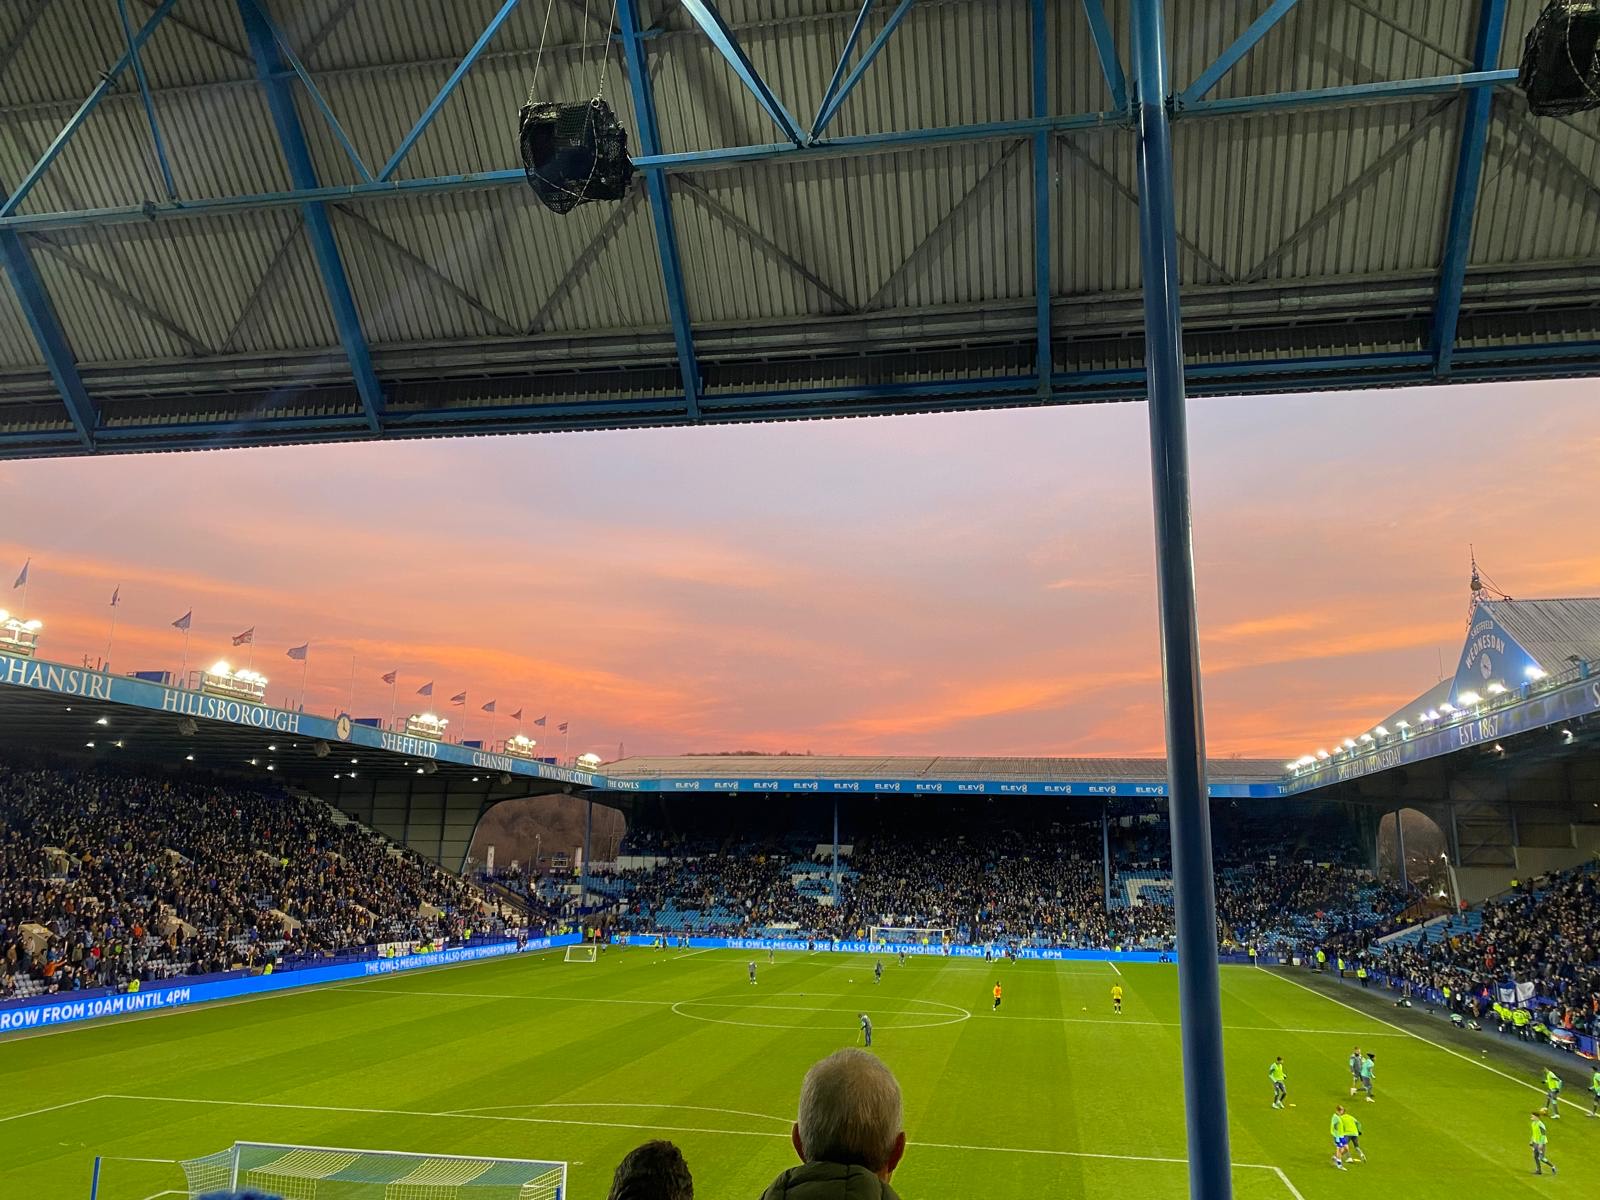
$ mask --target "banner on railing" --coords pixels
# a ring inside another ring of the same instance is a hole
[[[768,951],[850,953],[866,954],[877,953],[972,959],[1003,959],[1011,953],[1019,960],[1042,961],[1095,961],[1137,963],[1169,963],[1177,961],[1172,951],[1079,949],[1023,946],[1011,952],[1001,945],[939,945],[916,943],[884,943],[867,941],[791,938],[728,938],[649,933],[612,934],[613,945],[653,946],[659,938],[665,937],[668,949],[686,945],[693,949],[727,949],[745,951]]]

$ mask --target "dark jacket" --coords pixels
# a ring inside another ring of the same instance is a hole
[[[864,1167],[823,1162],[814,1162],[792,1168],[779,1176],[763,1195],[762,1200],[900,1200],[893,1189]]]

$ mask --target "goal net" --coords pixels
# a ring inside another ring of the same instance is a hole
[[[180,1163],[187,1179],[190,1200],[214,1191],[257,1190],[288,1200],[565,1200],[567,1163],[257,1143],[235,1143],[230,1149]]]
[[[948,931],[947,927],[916,927],[872,926],[869,930],[870,941],[874,943],[886,943],[892,945],[919,946],[923,945],[936,946],[944,944],[947,939]]]
[[[592,963],[597,961],[598,949],[594,944],[586,944],[582,945],[571,945],[566,948],[564,962],[573,962]]]

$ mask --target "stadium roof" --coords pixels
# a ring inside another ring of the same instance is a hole
[[[1483,600],[1473,607],[1458,669],[1354,739],[1331,743],[1335,749],[1301,758],[1292,768],[1289,791],[1299,792],[1464,753],[1479,755],[1487,748],[1501,752],[1508,741],[1556,728],[1567,735],[1553,741],[1546,737],[1541,754],[1556,754],[1576,740],[1575,729],[1593,726],[1600,715],[1600,598],[1504,599]],[[1492,645],[1492,661],[1480,653]]]
[[[859,0],[725,0],[697,5],[619,0],[614,32],[602,6],[567,0],[260,0],[142,0],[134,3],[136,65],[112,5],[91,0],[0,5],[0,247],[12,287],[0,291],[0,457],[796,418],[1135,399],[1144,389],[1135,171],[1127,81],[1128,5],[1122,0],[923,0],[874,8],[852,42]],[[1212,0],[1172,22],[1177,206],[1190,392],[1266,392],[1595,373],[1600,364],[1600,129],[1593,118],[1534,119],[1508,69],[1540,3],[1320,2]],[[625,201],[556,216],[538,207],[524,185],[513,134],[537,67],[539,96],[582,100],[604,82],[642,175]]]

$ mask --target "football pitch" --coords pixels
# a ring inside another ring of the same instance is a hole
[[[788,1137],[802,1075],[813,1061],[858,1039],[857,1012],[872,1016],[876,1051],[902,1082],[909,1147],[893,1185],[908,1200],[938,1197],[1122,1196],[1177,1200],[1187,1194],[1175,967],[1081,963],[1013,963],[885,958],[883,983],[874,985],[868,956],[759,954],[757,985],[747,983],[747,952],[612,949],[593,964],[564,963],[559,952],[407,974],[0,1040],[0,1198],[84,1200],[95,1155],[106,1155],[103,1200],[183,1195],[181,1171],[161,1161],[197,1157],[243,1141],[567,1160],[574,1200],[604,1200],[615,1163],[638,1142],[664,1136],[683,1147],[701,1196],[754,1199],[794,1160]],[[1360,1193],[1420,1200],[1600,1193],[1600,1120],[1586,1119],[1587,1062],[1572,1060],[1562,1121],[1550,1121],[1550,1155],[1561,1175],[1534,1178],[1527,1143],[1529,1110],[1543,1103],[1535,1070],[1490,1033],[1470,1037],[1340,992],[1355,1008],[1303,986],[1303,975],[1225,966],[1222,977],[1235,1190],[1240,1200],[1309,1200]],[[1368,1162],[1338,1173],[1330,1164],[1329,1116],[1344,1101],[1361,1121]],[[1346,1062],[1354,1044],[1376,1052],[1377,1103],[1349,1099]],[[1282,1054],[1293,1108],[1272,1110],[1267,1067]],[[1110,987],[1125,986],[1124,1015],[1112,1015]],[[995,981],[1005,986],[1001,1010],[990,1010]]]

